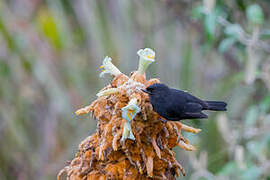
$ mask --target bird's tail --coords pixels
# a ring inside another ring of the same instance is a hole
[[[208,105],[207,110],[220,111],[226,111],[227,109],[226,110],[227,103],[226,103],[222,101],[205,101],[207,104]]]

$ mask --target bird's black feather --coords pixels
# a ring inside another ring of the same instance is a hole
[[[185,91],[170,88],[163,84],[158,83],[152,85],[148,87],[143,91],[149,94],[150,101],[154,109],[157,113],[168,120],[176,121],[184,119],[190,119],[207,118],[208,116],[202,112],[203,110],[222,111],[226,111],[227,103],[220,101],[204,101],[192,95]]]

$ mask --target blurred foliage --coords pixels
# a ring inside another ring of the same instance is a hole
[[[228,112],[224,114],[212,113],[209,120],[184,121],[204,130],[198,135],[190,137],[199,150],[195,153],[185,152],[176,150],[188,175],[185,179],[270,179],[270,92],[270,28],[270,0],[230,0],[226,1],[214,0],[159,0],[138,1],[112,0],[73,0],[1,0],[0,6],[0,179],[55,179],[57,172],[64,166],[66,158],[71,160],[79,142],[94,131],[96,125],[94,120],[88,117],[79,118],[74,115],[75,110],[93,101],[98,90],[110,82],[108,78],[98,79],[98,67],[105,56],[109,55],[122,72],[128,73],[137,68],[138,58],[135,51],[146,46],[152,48],[157,52],[157,62],[150,67],[149,75],[160,78],[164,82],[173,87],[185,89],[200,97],[207,99],[227,100],[228,104]]]

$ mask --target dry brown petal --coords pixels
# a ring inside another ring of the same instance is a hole
[[[178,168],[179,168],[183,176],[185,176],[185,174],[186,174],[184,169],[180,163],[179,165],[179,162],[174,158],[176,157],[173,157],[174,165]],[[180,174],[180,172],[178,176],[179,178]]]
[[[142,166],[140,162],[141,161],[136,161],[136,164],[139,170],[139,173],[142,174],[143,174],[143,171]]]
[[[190,151],[196,150],[196,149],[193,145],[189,144],[184,143],[186,142],[180,141],[178,144],[179,147],[185,150]]]
[[[112,83],[111,83],[113,87],[119,87],[124,84],[124,83],[128,81],[129,77],[123,74],[121,74],[117,75],[113,80]]]
[[[87,177],[87,180],[99,180],[100,178],[100,180],[104,177],[105,179],[105,176],[101,174],[97,171],[93,171],[89,173]]]
[[[146,79],[145,75],[140,74],[136,71],[135,71],[130,78],[131,79],[140,83],[145,84],[146,83]]]
[[[61,180],[61,176],[62,177],[64,173],[67,173],[67,168],[69,167],[66,167],[64,168],[59,172],[57,176],[57,180]]]
[[[159,83],[160,83],[160,80],[156,78],[154,78],[149,80],[144,84],[147,86],[147,87],[154,84]]]
[[[76,115],[81,115],[88,114],[91,110],[91,105],[89,105],[85,107],[80,109],[75,112]]]
[[[141,94],[139,93],[134,93],[129,97],[129,101],[130,100],[134,98],[137,99],[137,103],[141,106],[142,101]]]
[[[136,168],[132,166],[129,166],[129,169],[128,167],[124,175],[123,180],[136,180],[141,178],[138,178],[138,173]]]
[[[123,132],[123,128],[124,128],[125,121],[121,119],[121,123],[120,130],[118,130],[118,131],[114,137],[112,143],[113,150],[116,151],[118,150],[118,143],[117,143],[120,139]]]
[[[81,180],[81,179],[78,175],[74,174],[73,173],[70,177],[70,180]]]
[[[153,157],[149,156],[147,158],[146,168],[147,170],[147,174],[149,177],[153,177]]]
[[[161,153],[159,147],[157,145],[156,140],[156,136],[153,136],[152,138],[152,142],[153,148],[154,148],[156,153],[159,158],[161,158]]]
[[[201,130],[202,129],[198,129],[185,125],[186,124],[182,124],[182,129],[187,132],[190,132],[196,134],[200,132]],[[179,121],[178,123],[180,123]]]

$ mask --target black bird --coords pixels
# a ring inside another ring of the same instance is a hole
[[[176,121],[186,119],[190,119],[207,118],[208,116],[202,112],[203,110],[222,111],[226,111],[227,103],[220,101],[204,101],[184,91],[170,88],[164,84],[158,83],[150,86],[145,89],[141,90],[148,94],[149,94],[150,100],[154,110],[156,112],[163,117],[168,120]]]

